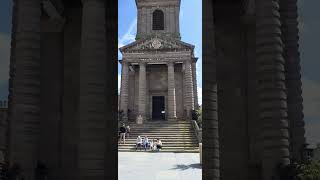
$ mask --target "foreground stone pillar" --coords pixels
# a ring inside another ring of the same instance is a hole
[[[298,21],[297,19],[298,17],[297,0],[280,0],[280,14],[282,26],[282,38],[285,45],[283,54],[285,59],[286,79],[287,97],[288,111],[288,115],[290,131],[291,155],[292,159],[299,161],[303,159],[302,154],[306,140],[304,136],[305,132],[304,126],[305,124],[303,118],[302,91],[301,72],[299,47],[298,40],[299,42]]]
[[[174,64],[173,62],[169,62],[167,63],[168,67],[168,119],[171,120],[175,120],[176,118],[176,96],[175,85],[174,68]]]
[[[203,32],[205,32],[203,35],[203,42],[204,46],[203,53],[203,91],[206,98],[203,98],[203,129],[202,133],[203,155],[203,180],[220,180],[220,164],[219,137],[219,132],[218,109],[217,80],[217,69],[215,40],[214,17],[213,0],[204,0],[203,19]]]
[[[21,167],[23,179],[35,179],[34,171],[38,156],[38,150],[40,126],[40,31],[41,7],[40,0],[15,0],[13,16],[17,22],[13,22],[14,28],[14,41],[11,52],[11,69],[10,74],[11,78],[10,101],[9,117],[10,127],[9,159],[11,164],[17,164]]]
[[[83,5],[81,46],[80,67],[80,87],[79,110],[79,129],[78,162],[78,171],[79,179],[104,179],[105,168],[104,166],[106,146],[105,140],[106,122],[106,62],[106,44],[105,7],[105,0],[82,0]]]
[[[142,62],[139,65],[139,94],[138,98],[139,98],[138,110],[137,123],[140,124],[145,120],[146,116],[146,63]]]
[[[122,118],[124,121],[128,120],[128,113],[127,115],[128,109],[128,86],[129,74],[129,70],[128,63],[123,61],[122,62],[121,82],[120,97],[120,110],[124,111],[123,112],[123,116]]]
[[[277,165],[286,165],[290,163],[289,156],[289,142],[287,114],[287,100],[285,81],[285,70],[284,66],[285,62],[282,55],[283,51],[283,45],[281,39],[281,27],[279,9],[279,4],[277,0],[256,0],[256,52],[258,85],[259,107],[259,114],[261,126],[261,132],[260,136],[263,146],[263,150],[261,154],[262,164],[262,180],[270,180],[276,177],[277,169]]]
[[[186,103],[185,101],[186,105],[187,115],[187,119],[191,120],[192,118],[192,110],[194,110],[194,103],[193,86],[192,71],[191,58],[189,61],[189,59],[185,61],[185,71],[184,75],[185,83],[186,98],[185,96]]]

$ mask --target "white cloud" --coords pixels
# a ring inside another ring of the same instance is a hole
[[[316,144],[320,143],[320,130],[319,132],[320,126],[320,121],[315,121],[314,123],[314,121],[309,123],[308,122],[306,123],[305,128],[306,132],[305,136],[307,137],[307,143],[311,146],[309,147],[313,148],[317,145]]]
[[[307,142],[313,147],[318,143],[320,142],[320,130],[319,132],[320,126],[320,93],[319,95],[320,89],[320,82],[303,77],[302,80],[303,88],[302,86],[303,93],[304,119],[306,123],[305,127],[306,131]]]
[[[119,48],[125,45],[126,44],[133,42],[135,39],[135,32],[137,24],[137,18],[135,18],[130,24],[130,25],[127,31],[123,36],[119,38],[118,42],[118,46]]]
[[[10,55],[10,51],[11,35],[6,33],[0,33],[0,84],[3,84],[8,82],[9,74],[9,67]]]
[[[302,86],[303,94],[302,92],[303,98],[304,112],[305,118],[309,119],[313,119],[317,118],[320,122],[320,92],[320,83],[319,81],[311,80],[306,78],[302,78],[302,80],[303,88]]]

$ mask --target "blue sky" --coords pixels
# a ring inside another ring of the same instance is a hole
[[[201,1],[187,0],[181,0],[180,19],[180,26],[181,40],[188,43],[195,45],[195,56],[199,58],[197,64],[197,80],[198,90],[199,104],[202,104],[202,6]],[[135,0],[119,0],[118,15],[119,18],[118,23],[118,47],[128,44],[134,41],[137,29],[137,12],[136,7]],[[118,87],[120,87],[121,75],[121,67],[118,63]],[[122,53],[118,52],[118,58],[121,59],[121,54]]]

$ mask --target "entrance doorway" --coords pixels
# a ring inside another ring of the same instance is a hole
[[[155,120],[165,120],[165,100],[164,96],[153,96],[152,99],[152,119]]]

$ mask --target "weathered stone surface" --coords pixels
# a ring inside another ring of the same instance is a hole
[[[171,120],[175,120],[177,116],[176,115],[176,95],[175,84],[174,67],[174,63],[170,62],[172,63],[168,63],[168,119]]]
[[[287,95],[283,93],[286,90],[277,88],[278,84],[285,87],[285,79],[278,77],[283,77],[285,73],[282,68],[286,62],[282,56],[283,51],[281,37],[281,27],[278,1],[268,1],[258,0],[256,3],[257,22],[256,27],[256,60],[258,64],[258,93],[260,96],[259,103],[260,107],[259,109],[261,125],[261,132],[260,136],[263,144],[262,161],[262,180],[270,180],[275,175],[278,162],[279,164],[286,165],[290,163],[289,154],[289,138],[288,133],[287,110],[286,101]],[[276,97],[271,99],[266,99],[260,98],[273,91],[276,95]],[[274,105],[268,109],[263,107],[269,103]],[[265,28],[267,24],[269,28]],[[279,133],[275,133],[278,129]],[[267,84],[263,82],[269,82]]]
[[[80,179],[86,179],[91,178],[104,180],[105,162],[104,155],[106,148],[105,137],[103,136],[106,131],[106,100],[105,95],[107,86],[105,78],[107,76],[106,67],[106,43],[105,10],[105,6],[104,1],[83,1],[81,49],[80,58],[80,87],[79,110],[79,140],[77,156],[79,175]],[[86,147],[98,147],[100,148],[88,149]]]
[[[18,0],[14,2],[14,20],[18,21],[12,23],[15,25],[16,22],[14,43],[12,52],[14,53],[11,64],[11,68],[15,68],[11,75],[12,90],[10,93],[10,106],[9,119],[11,127],[10,140],[10,162],[19,164],[23,170],[23,175],[26,179],[30,179],[34,178],[34,169],[36,164],[39,145],[40,117],[40,34],[40,23],[41,13],[40,0],[32,0],[28,1]]]
[[[306,143],[306,140],[304,136],[305,131],[304,126],[303,114],[302,97],[302,91],[300,59],[299,47],[298,43],[299,39],[298,24],[298,15],[297,0],[280,0],[280,14],[282,26],[282,38],[284,45],[284,50],[285,66],[287,94],[288,118],[290,130],[290,142],[291,158],[298,161],[303,159],[302,152]]]

